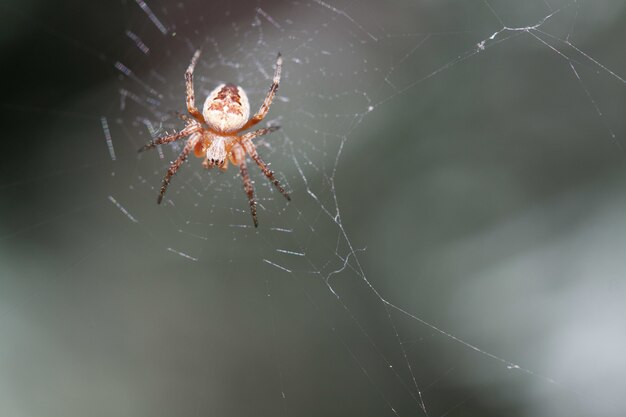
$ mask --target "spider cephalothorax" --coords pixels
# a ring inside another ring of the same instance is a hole
[[[200,49],[195,53],[185,74],[187,109],[192,118],[184,117],[187,123],[183,129],[176,133],[158,138],[141,148],[139,152],[189,136],[183,150],[177,159],[171,163],[163,180],[157,203],[161,202],[172,176],[176,173],[191,151],[198,157],[204,159],[202,165],[208,169],[216,166],[223,170],[227,169],[229,161],[239,166],[255,227],[258,227],[254,189],[247,170],[246,154],[258,165],[264,174],[287,200],[291,199],[266,163],[261,160],[252,141],[256,137],[268,134],[278,129],[277,125],[243,134],[240,133],[263,120],[268,112],[279,85],[282,62],[281,54],[278,54],[272,85],[261,107],[253,117],[249,118],[250,108],[247,95],[242,88],[233,84],[223,84],[214,89],[207,98],[201,114],[195,106],[195,97],[193,85],[193,72],[200,55]]]

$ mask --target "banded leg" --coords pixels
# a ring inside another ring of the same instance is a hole
[[[197,50],[194,54],[191,61],[189,66],[185,73],[186,91],[186,99],[187,109],[190,115],[195,118],[198,122],[207,124],[203,116],[200,111],[196,108],[195,103],[195,94],[193,84],[193,73],[201,52],[201,50]]]
[[[259,129],[255,131],[247,133],[240,137],[242,142],[246,140],[251,140],[259,136],[263,136],[269,134],[270,134],[280,129],[280,126],[270,126],[270,127]]]
[[[246,163],[243,157],[240,163],[240,173],[242,177],[244,185],[244,189],[247,195],[249,202],[251,213],[253,220],[254,226],[258,228],[257,212],[256,207],[256,203],[254,195],[254,189],[248,172]]]
[[[186,144],[183,150],[175,161],[171,163],[163,180],[162,183],[159,195],[157,199],[157,203],[160,204],[166,191],[172,176],[177,172],[180,167],[186,160],[190,152],[194,147],[197,141],[198,140],[189,140]]]
[[[249,138],[245,138],[246,134],[242,139],[242,143],[246,151],[263,172],[265,176],[269,179],[281,194],[289,201],[291,201],[289,194],[285,190],[280,183],[275,177],[273,172],[265,162],[261,160],[256,150],[256,148]],[[259,132],[267,129],[261,129],[253,133]]]
[[[255,125],[264,119],[269,110],[274,98],[279,85],[281,75],[282,63],[282,57],[280,53],[278,53],[276,62],[275,66],[275,70],[272,84],[260,108],[254,116],[250,119],[248,121],[241,130],[245,130]]]
[[[190,123],[192,123],[192,121],[190,117],[178,111],[174,111],[174,114],[179,118],[185,122],[189,124]]]
[[[158,145],[170,143],[179,139],[197,132],[202,129],[198,124],[194,124],[184,128],[179,132],[173,134],[160,137],[147,144],[138,150],[139,153],[147,150],[152,149]]]

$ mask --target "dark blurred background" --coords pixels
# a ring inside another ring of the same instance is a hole
[[[4,0],[0,6],[3,144],[0,187],[0,416],[274,416],[427,415],[432,416],[623,416],[626,368],[625,193],[626,7],[621,0],[585,2],[555,0],[467,2],[180,1],[53,2]],[[255,169],[253,175],[260,203],[258,231],[252,227],[238,172],[205,172],[194,157],[176,174],[162,207],[154,203],[163,174],[181,148],[177,145],[137,156],[136,149],[156,135],[182,127],[174,112],[184,110],[183,74],[196,47],[203,50],[195,82],[199,104],[218,82],[242,84],[256,109],[267,91],[277,51],[285,56],[281,88],[266,121],[283,129],[259,142],[259,150],[293,195],[287,205]],[[108,150],[104,125],[109,129],[115,156]]]

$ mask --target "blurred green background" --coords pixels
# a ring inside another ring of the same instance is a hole
[[[378,2],[181,1],[52,2],[4,0],[0,6],[3,140],[0,196],[0,416],[322,416],[620,416],[626,408],[625,212],[626,6],[621,0],[581,1],[533,0]],[[287,205],[256,169],[252,169],[260,205],[258,231],[252,225],[238,172],[205,172],[193,157],[173,179],[162,207],[154,203],[163,174],[180,149],[177,145],[137,156],[136,149],[156,135],[183,127],[173,112],[184,110],[183,74],[196,47],[204,51],[194,79],[199,103],[218,82],[236,82],[245,88],[255,109],[267,91],[277,51],[285,56],[281,87],[265,123],[283,127],[259,143],[259,152],[286,185],[294,200]],[[109,125],[115,160],[108,151],[102,119]]]

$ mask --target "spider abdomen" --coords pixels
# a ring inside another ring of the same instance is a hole
[[[233,84],[222,84],[213,90],[206,99],[203,109],[203,115],[209,127],[218,132],[226,133],[235,131],[241,128],[248,121],[250,109],[248,98],[244,90],[240,87]]]

